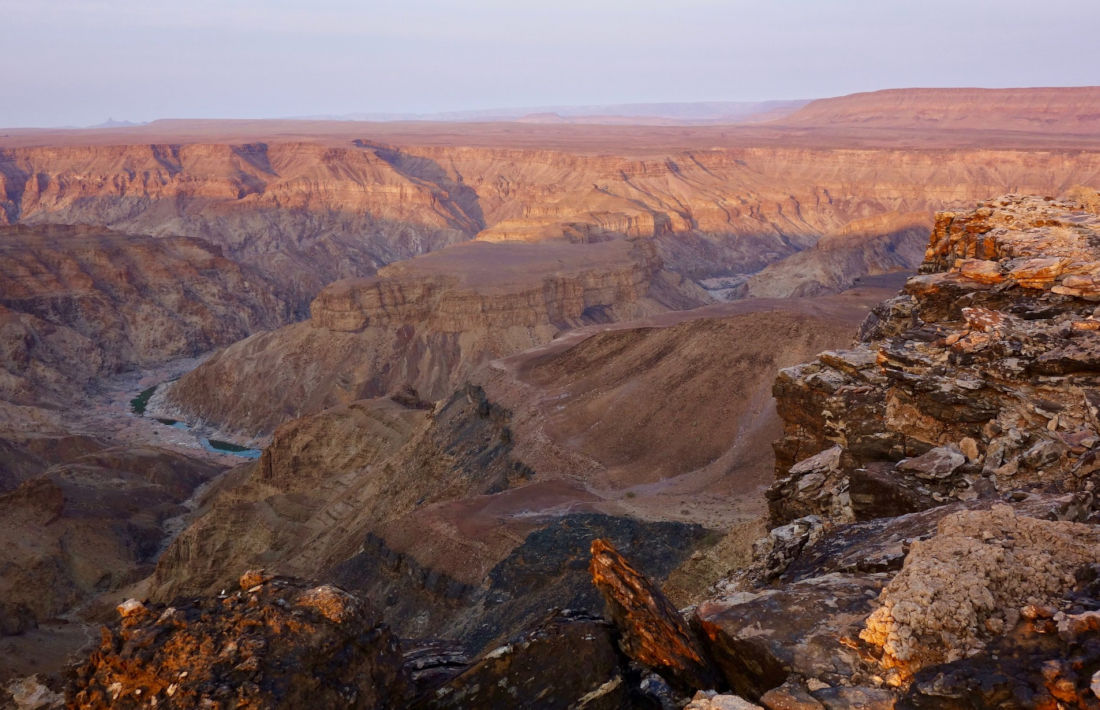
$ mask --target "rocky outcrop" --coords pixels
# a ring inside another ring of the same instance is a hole
[[[755,564],[716,588],[721,595],[697,607],[693,622],[708,641],[709,651],[733,689],[772,708],[796,700],[830,707],[862,702],[905,707],[1039,707],[1058,702],[1095,704],[1087,689],[1094,667],[1092,615],[1097,603],[1084,591],[1098,563],[1093,447],[1100,441],[1091,396],[1094,376],[1088,353],[1094,305],[1088,279],[1100,256],[1093,248],[1100,222],[1087,203],[1009,196],[984,204],[972,213],[939,215],[920,276],[910,279],[901,295],[877,307],[862,328],[862,342],[853,350],[824,352],[814,362],[781,371],[774,387],[785,436],[776,443],[778,479],[768,493],[772,532],[755,547]],[[1028,658],[1040,672],[1023,671]],[[1078,660],[1063,664],[1059,652]],[[817,611],[799,620],[799,610]]]
[[[486,653],[454,679],[428,693],[409,707],[416,708],[494,708],[528,704],[548,708],[587,708],[593,710],[609,710],[642,707],[639,691],[627,677],[628,669],[615,647],[612,627],[604,620],[572,612],[552,615],[535,628]]]
[[[311,588],[297,579],[271,578],[258,570],[242,575],[239,590],[220,597],[178,601],[171,606],[149,606],[131,599],[118,606],[120,622],[103,630],[99,647],[77,668],[67,694],[68,706],[76,708],[198,707],[317,708],[385,708],[399,706],[409,690],[398,642],[367,604],[338,588],[325,585]]]
[[[650,522],[590,513],[545,516],[521,528],[503,529],[510,539],[496,554],[500,557],[478,581],[456,573],[453,567],[433,559],[431,567],[378,542],[365,544],[362,551],[325,574],[335,581],[372,599],[390,599],[387,615],[404,635],[443,634],[461,640],[475,651],[503,642],[545,616],[548,610],[557,607],[602,616],[605,602],[592,584],[588,570],[590,542],[595,538],[608,538],[619,548],[629,550],[639,566],[656,580],[663,580],[704,542],[705,531],[698,526],[664,522]],[[426,520],[426,525],[438,526],[427,510],[412,518]],[[425,544],[412,549],[425,558],[430,551]],[[510,538],[519,530],[528,531],[521,541]],[[396,531],[387,531],[391,537],[409,545]],[[498,542],[491,538],[476,541],[485,546]],[[473,559],[482,568],[487,560]]]
[[[1077,203],[1011,196],[986,204],[971,214],[940,214],[920,276],[909,280],[902,295],[882,305],[864,327],[865,343],[855,350],[823,354],[816,362],[783,371],[774,389],[786,431],[776,448],[781,477],[769,494],[773,522],[778,524],[811,512],[837,521],[875,517],[886,503],[894,513],[980,496],[985,489],[1007,490],[1026,486],[1065,490],[1083,489],[1093,471],[1098,434],[1092,392],[1095,367],[1091,355],[1094,316],[1090,280],[1098,256],[1091,245],[1100,229],[1100,219]],[[839,459],[826,470],[811,465],[807,457],[839,445]]]
[[[681,690],[716,687],[718,675],[681,615],[660,590],[634,568],[604,539],[595,539],[592,544],[592,558],[589,569],[593,582],[603,595],[613,620],[624,633],[619,645],[629,657],[656,671]]]

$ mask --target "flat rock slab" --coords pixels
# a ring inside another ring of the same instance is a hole
[[[847,575],[831,574],[790,584],[780,589],[768,589],[705,602],[698,607],[692,622],[705,640],[709,653],[734,691],[750,699],[758,699],[765,692],[782,684],[793,673],[820,679],[831,684],[849,683],[862,672],[860,656],[847,645],[854,644],[878,594],[890,578],[890,574],[865,574]]]

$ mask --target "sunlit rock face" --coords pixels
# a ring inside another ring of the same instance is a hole
[[[1096,389],[1100,383],[1093,275],[1100,266],[1100,227],[1094,193],[1080,189],[1069,199],[1010,195],[981,204],[974,211],[938,214],[921,271],[898,296],[877,307],[861,328],[861,341],[852,349],[823,352],[814,361],[781,371],[774,390],[785,434],[776,444],[777,480],[767,493],[772,531],[754,547],[754,564],[715,587],[716,596],[695,608],[693,623],[731,687],[770,708],[790,703],[880,703],[882,707],[1026,707],[1091,706],[1098,700],[1091,686],[1100,662],[1100,599],[1096,593],[1100,512],[1095,495],[1100,447]]]
[[[76,669],[67,693],[70,708],[193,707],[316,708],[388,708],[404,703],[408,690],[398,642],[367,603],[331,585],[312,587],[296,579],[274,578],[256,569],[241,576],[239,588],[217,597],[181,601],[174,606],[148,606],[137,600],[128,600],[118,606],[119,620],[110,628],[104,628],[99,647]]]
[[[443,399],[485,362],[547,342],[567,328],[639,317],[706,302],[711,299],[698,288],[662,270],[650,244],[613,241],[590,245],[465,244],[385,268],[372,278],[339,281],[325,288],[312,303],[310,320],[246,339],[218,353],[166,391],[168,411],[250,434],[265,434],[288,419],[361,398],[385,396],[411,386],[425,401]]]
[[[1084,490],[1098,465],[1096,461],[1100,330],[1093,280],[1100,269],[1100,218],[1079,202],[1009,195],[966,213],[940,214],[919,276],[910,279],[901,295],[881,305],[863,327],[864,342],[853,350],[824,353],[816,361],[783,371],[774,386],[786,434],[776,445],[780,478],[769,493],[773,521],[777,524],[811,513],[842,522],[919,509],[953,500],[971,500],[987,492],[1030,486],[1061,490]],[[832,448],[838,455],[819,463],[820,452]]]

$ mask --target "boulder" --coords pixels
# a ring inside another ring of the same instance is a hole
[[[625,710],[636,706],[637,699],[625,674],[625,661],[616,650],[612,626],[602,619],[581,615],[556,613],[535,628],[484,654],[465,671],[439,687],[426,693],[410,706],[417,709],[535,707],[549,710],[582,707],[588,710]]]
[[[590,570],[595,585],[604,596],[611,616],[622,635],[620,644],[626,655],[658,673],[680,690],[714,688],[719,681],[719,675],[679,611],[650,580],[633,567],[606,540],[598,539],[592,542]]]
[[[703,602],[697,608],[691,622],[704,640],[708,651],[729,685],[739,695],[756,700],[768,691],[781,685],[793,674],[820,679],[829,684],[852,684],[869,675],[870,669],[853,646],[879,592],[890,580],[887,574],[830,574],[773,588],[767,588]]]

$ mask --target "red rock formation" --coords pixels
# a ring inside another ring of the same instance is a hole
[[[499,125],[410,129],[381,125],[297,127],[314,133],[300,142],[272,141],[275,123],[252,126],[249,139],[227,127],[203,137],[186,132],[113,136],[114,145],[101,145],[95,135],[36,135],[37,147],[14,137],[0,155],[1,213],[9,222],[97,224],[130,233],[196,235],[224,248],[227,257],[259,267],[303,306],[326,283],[342,277],[367,275],[383,264],[475,237],[492,241],[561,238],[584,241],[626,236],[656,238],[670,267],[693,278],[748,273],[861,219],[919,212],[928,220],[933,210],[964,205],[1008,189],[1053,193],[1092,178],[1096,155],[1069,149],[1091,146],[1088,136],[1070,135],[1058,151],[1033,152],[1034,135],[1014,133],[995,150],[982,149],[988,139],[919,136],[911,150],[891,139],[869,144],[770,128],[764,134],[667,129],[667,135],[632,137],[632,129],[535,129],[520,148]]]
[[[684,619],[662,592],[632,566],[606,540],[598,539],[591,544],[592,559],[589,567],[593,582],[604,596],[612,618],[623,635],[619,645],[628,656],[659,673],[675,686],[683,690],[717,687],[719,680],[716,671]]]

